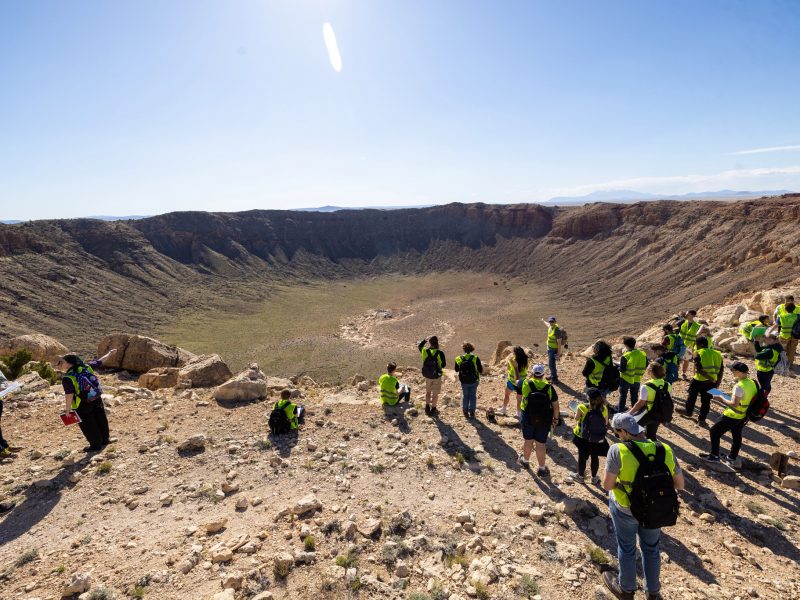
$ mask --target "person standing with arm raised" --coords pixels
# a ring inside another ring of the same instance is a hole
[[[557,323],[555,316],[548,316],[547,319],[542,319],[542,321],[548,329],[547,336],[547,343],[548,365],[550,372],[552,384],[558,384],[559,382],[557,367],[557,362],[561,357],[563,349],[563,333],[560,327]]]

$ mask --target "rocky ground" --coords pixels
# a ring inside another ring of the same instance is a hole
[[[125,371],[103,375],[114,443],[98,455],[85,456],[80,431],[60,426],[57,416],[63,401],[57,386],[19,395],[6,402],[2,431],[12,444],[24,446],[15,458],[0,462],[0,501],[17,505],[0,519],[0,599],[106,598],[212,599],[331,598],[604,598],[600,572],[615,565],[615,544],[604,493],[598,487],[569,478],[576,465],[570,415],[549,444],[550,478],[540,479],[514,462],[522,442],[513,418],[487,423],[482,410],[502,394],[503,376],[497,368],[480,383],[478,420],[467,421],[461,414],[458,383],[449,371],[439,420],[412,407],[380,408],[374,383],[357,381],[337,388],[319,386],[307,377],[292,382],[269,377],[270,400],[236,405],[212,399],[212,389],[141,390]],[[687,472],[687,488],[678,525],[664,531],[662,577],[664,598],[800,598],[800,492],[783,487],[766,464],[772,451],[800,451],[797,401],[800,378],[777,379],[769,417],[746,428],[742,471],[731,474],[708,471],[695,455],[708,448],[707,431],[680,417],[662,431]],[[267,426],[268,412],[279,388],[293,387],[309,414],[298,438],[270,439]],[[582,389],[582,358],[569,356],[561,362],[561,409]],[[421,377],[416,368],[405,368],[400,380],[410,382],[414,401],[420,403]],[[682,401],[688,384],[678,382],[675,397]]]

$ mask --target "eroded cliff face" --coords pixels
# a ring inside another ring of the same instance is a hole
[[[626,205],[602,203],[566,208],[519,205],[452,204],[420,209],[391,210],[349,210],[327,213],[288,211],[251,211],[239,213],[176,212],[136,221],[108,222],[84,219],[34,222],[0,227],[0,337],[43,330],[76,345],[81,343],[81,332],[99,327],[108,331],[121,327],[146,333],[181,312],[232,299],[260,301],[269,282],[456,269],[483,271],[559,283],[565,297],[579,297],[611,318],[643,303],[665,313],[685,302],[710,304],[740,290],[770,287],[798,278],[800,258],[800,194],[740,202],[646,202]]]

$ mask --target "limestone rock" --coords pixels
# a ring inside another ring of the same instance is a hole
[[[782,478],[781,487],[794,490],[800,490],[800,476],[789,475]]]
[[[31,354],[32,361],[47,361],[54,363],[62,356],[69,352],[68,348],[57,340],[47,335],[37,333],[33,334],[24,335],[0,341],[0,355],[4,355],[13,354],[22,349],[28,350]]]
[[[177,448],[179,452],[186,452],[188,451],[204,449],[207,441],[205,434],[196,434],[183,441]]]
[[[275,555],[273,559],[276,572],[288,572],[294,565],[295,561],[293,555],[287,552],[282,552]]]
[[[179,373],[180,369],[176,367],[159,367],[148,371],[140,376],[138,380],[138,386],[152,390],[156,390],[164,388],[172,388],[176,387],[178,383]]]
[[[252,401],[266,397],[267,393],[267,379],[265,374],[261,371],[256,363],[251,363],[249,367],[216,388],[214,392],[214,398],[219,401],[243,402]]]
[[[42,391],[49,389],[50,384],[45,380],[36,372],[32,372],[19,376],[14,382],[21,385],[23,391],[28,393]]]
[[[216,533],[224,529],[227,523],[227,518],[221,518],[216,520],[205,523],[203,527],[209,533]]]
[[[369,519],[361,524],[358,528],[359,533],[364,537],[373,539],[379,537],[381,531],[382,525],[381,521],[378,519]]]
[[[91,573],[74,573],[71,577],[69,582],[65,586],[62,592],[62,597],[68,597],[75,594],[80,594],[89,590],[91,586]]]
[[[212,600],[235,600],[235,590],[231,588],[227,588],[222,591],[217,593],[213,596]]]
[[[273,600],[274,597],[271,591],[264,591],[259,593],[250,600]]]
[[[248,507],[248,499],[244,496],[242,496],[237,499],[235,506],[237,510],[243,511],[247,509]]]
[[[491,357],[490,362],[491,365],[495,365],[499,364],[502,360],[503,355],[505,350],[513,346],[511,342],[506,340],[498,341],[496,348]]]
[[[274,377],[267,377],[267,387],[269,391],[278,392],[286,388],[292,389],[293,385],[289,379]]]
[[[296,502],[292,509],[292,513],[299,516],[322,509],[322,503],[313,493],[302,498]]]
[[[755,355],[755,351],[753,343],[749,341],[742,337],[740,337],[734,342],[730,344],[730,351],[738,355],[743,356],[752,357]]]
[[[99,342],[96,356],[101,356],[113,348],[119,350],[104,363],[104,367],[111,368],[119,368],[138,373],[145,373],[154,368],[165,367],[180,367],[196,356],[191,353],[176,346],[170,346],[152,338],[133,334],[120,333],[108,335]]]
[[[237,590],[241,588],[244,580],[243,574],[238,572],[231,572],[223,575],[221,583],[224,589],[230,589]]]
[[[743,304],[734,304],[721,307],[715,311],[711,319],[712,323],[720,327],[729,327],[738,325],[740,315],[745,312],[746,308]]]
[[[198,356],[193,358],[182,367],[179,372],[179,379],[186,380],[191,382],[191,387],[210,387],[217,386],[230,379],[232,375],[226,363],[216,354]]]

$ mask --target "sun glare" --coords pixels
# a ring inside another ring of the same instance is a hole
[[[334,31],[330,23],[326,22],[323,26],[323,36],[328,55],[331,65],[336,72],[340,72],[342,68],[342,59],[338,47]]]

